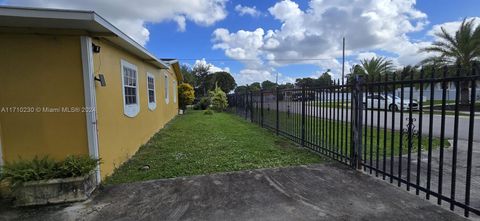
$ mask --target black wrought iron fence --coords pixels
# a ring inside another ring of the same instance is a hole
[[[464,210],[464,215],[468,217],[470,212],[480,215],[480,133],[474,129],[480,127],[480,104],[477,100],[477,85],[480,81],[480,76],[474,68],[465,72],[459,67],[453,77],[446,74],[452,71],[445,68],[441,70],[435,70],[421,71],[419,77],[411,73],[400,77],[395,74],[374,79],[357,76],[349,84],[341,85],[337,82],[330,86],[321,87],[266,90],[229,95],[230,110],[248,120],[260,125],[305,147],[338,161],[399,186],[403,186],[428,199],[435,197],[438,204],[447,203],[452,211],[457,207]],[[449,101],[446,96],[447,84],[455,87],[455,98]],[[441,99],[435,92],[440,85]]]

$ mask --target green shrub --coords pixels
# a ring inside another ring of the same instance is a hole
[[[68,157],[64,160],[59,162],[55,161],[47,156],[40,158],[36,156],[31,160],[21,160],[11,163],[6,163],[2,168],[2,174],[0,177],[3,179],[9,179],[12,184],[15,185],[19,183],[31,181],[36,181],[48,179],[65,178],[85,175],[96,168],[100,161],[87,156],[75,156],[73,155]]]
[[[21,160],[17,162],[11,163],[7,163],[3,166],[2,171],[2,179],[11,179],[11,182],[15,183],[31,181],[36,180],[51,179],[57,177],[58,168],[58,164],[54,160],[47,157],[40,158],[36,157],[31,160]]]
[[[188,105],[192,104],[195,98],[194,91],[193,87],[189,84],[187,83],[181,83],[178,87],[179,105],[181,110],[186,110],[187,105]]]
[[[210,109],[208,109],[204,111],[204,114],[207,115],[212,115],[215,113]]]
[[[202,97],[197,104],[194,105],[194,109],[197,110],[205,110],[209,108],[211,103],[209,97]]]
[[[86,175],[96,168],[96,167],[99,163],[99,160],[91,158],[91,157],[85,155],[81,156],[72,155],[70,156],[69,156],[63,161],[59,163],[59,176],[62,177],[73,177],[82,176]]]
[[[216,85],[216,88],[212,91],[209,92],[211,100],[212,108],[214,110],[218,112],[222,112],[223,111],[227,108],[228,104],[227,97],[225,93],[225,92],[222,91],[221,88]]]

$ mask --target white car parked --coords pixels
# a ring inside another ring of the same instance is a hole
[[[368,109],[384,109],[386,108],[391,111],[393,110],[398,111],[401,107],[403,111],[404,110],[412,109],[413,110],[418,110],[419,108],[418,102],[415,100],[411,101],[408,99],[404,97],[403,102],[403,107],[402,104],[402,99],[398,96],[393,97],[393,95],[389,94],[386,96],[383,94],[366,94],[368,95],[364,96],[363,102],[364,106]]]

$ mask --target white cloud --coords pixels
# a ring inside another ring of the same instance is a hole
[[[83,0],[79,1],[65,0],[7,0],[4,4],[8,5],[55,8],[70,9],[93,10],[103,16],[135,40],[141,45],[145,45],[149,39],[149,32],[146,27],[146,23],[157,23],[167,21],[173,21],[177,23],[179,31],[185,31],[187,20],[199,25],[206,26],[212,25],[216,22],[224,19],[227,15],[225,8],[225,2],[228,0],[164,0],[160,1],[156,0],[133,1],[129,0]]]
[[[455,33],[459,28],[463,20],[457,20],[459,21],[448,22],[440,24],[434,25],[432,28],[427,34],[436,38],[434,39],[438,39],[437,38],[435,35],[435,33],[437,33],[441,32],[441,27],[443,27],[447,32],[448,33],[454,35]],[[467,21],[474,19],[474,25],[480,25],[480,17],[470,17],[466,19],[468,20]]]
[[[219,67],[207,62],[205,58],[200,59],[202,60],[196,60],[193,66],[194,67],[198,65],[206,65],[210,66],[209,72],[212,73],[219,72],[223,71],[228,72],[230,73],[230,69],[229,67],[225,67],[223,68]]]
[[[262,82],[266,80],[275,81],[275,76],[270,72],[266,70],[246,69],[242,69],[244,70],[241,70],[238,76],[238,84],[240,85],[253,82]]]
[[[241,6],[243,5],[239,4],[235,6],[235,11],[239,13],[238,14],[242,16],[245,15],[249,15],[253,17],[257,17],[261,15],[261,12],[258,11],[255,6],[251,7],[245,6]]]
[[[366,59],[370,59],[374,57],[377,57],[377,54],[373,52],[361,52],[357,54],[357,60],[361,61],[362,60]]]
[[[221,49],[225,51],[226,56],[239,60],[243,60],[249,69],[261,67],[262,63],[260,59],[261,54],[261,50],[264,44],[263,36],[265,34],[263,29],[259,28],[254,31],[245,31],[241,30],[235,33],[231,33],[226,29],[219,28],[215,30],[213,34],[214,37],[213,40],[215,43],[213,47],[215,49]]]
[[[423,55],[418,55],[418,49],[429,42],[412,42],[406,34],[423,30],[428,23],[426,14],[415,8],[416,0],[338,0],[334,1],[316,0],[311,0],[307,9],[303,10],[294,1],[284,0],[274,4],[267,11],[282,24],[278,29],[266,30],[259,28],[253,31],[241,30],[233,33],[226,29],[216,29],[213,34],[214,49],[222,49],[228,57],[236,59],[245,64],[245,68],[262,70],[296,63],[305,64],[314,64],[324,69],[330,68],[334,76],[338,77],[341,73],[341,65],[336,58],[340,57],[342,53],[341,37],[346,37],[346,43],[347,55],[354,56],[367,51],[382,50],[394,55],[395,62],[401,65],[414,64],[420,61]]]
[[[243,85],[250,84],[253,82],[258,82],[262,83],[262,82],[267,80],[272,82],[276,82],[277,74],[278,76],[278,83],[281,84],[290,83],[294,83],[295,79],[291,77],[285,75],[272,68],[268,69],[245,69],[241,70],[238,74],[233,74],[233,75],[236,80],[237,85]]]

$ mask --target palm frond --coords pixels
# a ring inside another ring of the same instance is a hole
[[[433,52],[438,54],[422,61],[421,64],[428,64],[432,62],[437,62],[450,63],[459,62],[467,66],[471,61],[480,57],[480,26],[474,27],[474,23],[475,19],[469,19],[471,20],[464,19],[459,28],[454,35],[448,33],[444,27],[442,27],[440,32],[434,34],[440,39],[434,42],[429,46],[420,49],[419,52]]]

